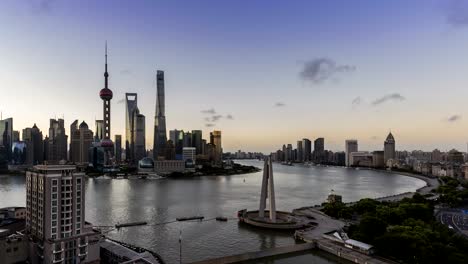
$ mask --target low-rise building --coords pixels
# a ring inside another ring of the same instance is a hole
[[[184,172],[185,170],[185,161],[181,160],[158,160],[154,162],[154,170],[156,173],[160,173],[164,174],[165,173],[180,172]]]
[[[373,155],[372,153],[361,151],[363,152],[354,152],[350,153],[350,166],[368,167],[372,167],[373,165]]]

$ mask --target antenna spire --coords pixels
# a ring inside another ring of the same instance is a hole
[[[107,69],[107,40],[105,43],[105,71],[104,75],[105,79],[105,87],[103,88],[108,88],[108,77],[109,75]]]

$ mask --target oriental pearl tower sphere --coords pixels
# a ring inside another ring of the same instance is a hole
[[[109,75],[107,69],[107,44],[106,42],[105,51],[105,71],[104,75],[105,79],[105,87],[100,91],[99,95],[100,97],[103,101],[103,114],[104,126],[103,133],[104,135],[102,140],[101,141],[101,147],[105,148],[109,148],[109,149],[113,147],[113,143],[111,139],[110,138],[110,132],[111,124],[110,126],[111,116],[110,108],[111,108],[110,102],[113,97],[113,93],[108,87],[108,79]]]

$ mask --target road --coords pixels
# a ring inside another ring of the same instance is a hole
[[[445,225],[459,233],[468,237],[468,212],[460,209],[442,209],[438,214],[438,218],[441,223]]]

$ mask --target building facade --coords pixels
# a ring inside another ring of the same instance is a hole
[[[345,141],[345,166],[349,167],[350,166],[352,165],[350,161],[351,159],[351,153],[359,151],[358,150],[358,141],[353,139],[351,139]]]
[[[135,114],[134,113],[137,108],[137,93],[125,93],[126,111],[126,119],[125,123],[126,133],[125,138],[126,160],[130,163],[135,163],[135,159],[134,155],[135,151],[135,133],[134,129],[135,125],[134,118]]]
[[[122,136],[120,135],[115,135],[114,145],[115,151],[115,160],[117,164],[121,163],[122,159]]]
[[[394,154],[396,153],[395,148],[395,140],[392,134],[393,133],[389,133],[385,141],[384,142],[384,159],[385,165],[389,159],[395,159],[396,155]]]
[[[46,165],[39,165],[34,167],[34,171],[28,171],[26,175],[26,233],[29,237],[30,249],[30,257],[33,263],[83,263],[99,261],[99,244],[91,244],[89,240],[94,240],[98,235],[85,220],[85,173],[77,173],[74,166]]]
[[[210,142],[213,146],[214,147],[213,160],[215,164],[220,165],[222,162],[222,146],[221,135],[221,131],[218,131],[216,130],[210,133]]]
[[[156,160],[158,159],[158,156],[164,156],[165,151],[165,147],[167,140],[166,126],[165,111],[165,90],[164,71],[158,70],[156,76],[157,89],[155,117],[154,130],[153,159]]]
[[[48,163],[54,164],[58,164],[61,160],[67,160],[67,149],[68,151],[67,143],[68,137],[66,133],[63,119],[50,119],[50,125],[49,130],[48,141],[45,143],[48,144],[46,156]]]
[[[5,118],[7,119],[0,120],[0,146],[4,147],[6,151],[6,156],[7,160],[10,160],[11,156],[11,152],[13,141],[13,118]]]
[[[89,128],[87,124],[83,121],[78,128],[78,120],[75,120],[72,124],[70,128],[70,161],[74,163],[83,164],[90,162],[89,151],[92,145],[93,141],[93,132]]]

